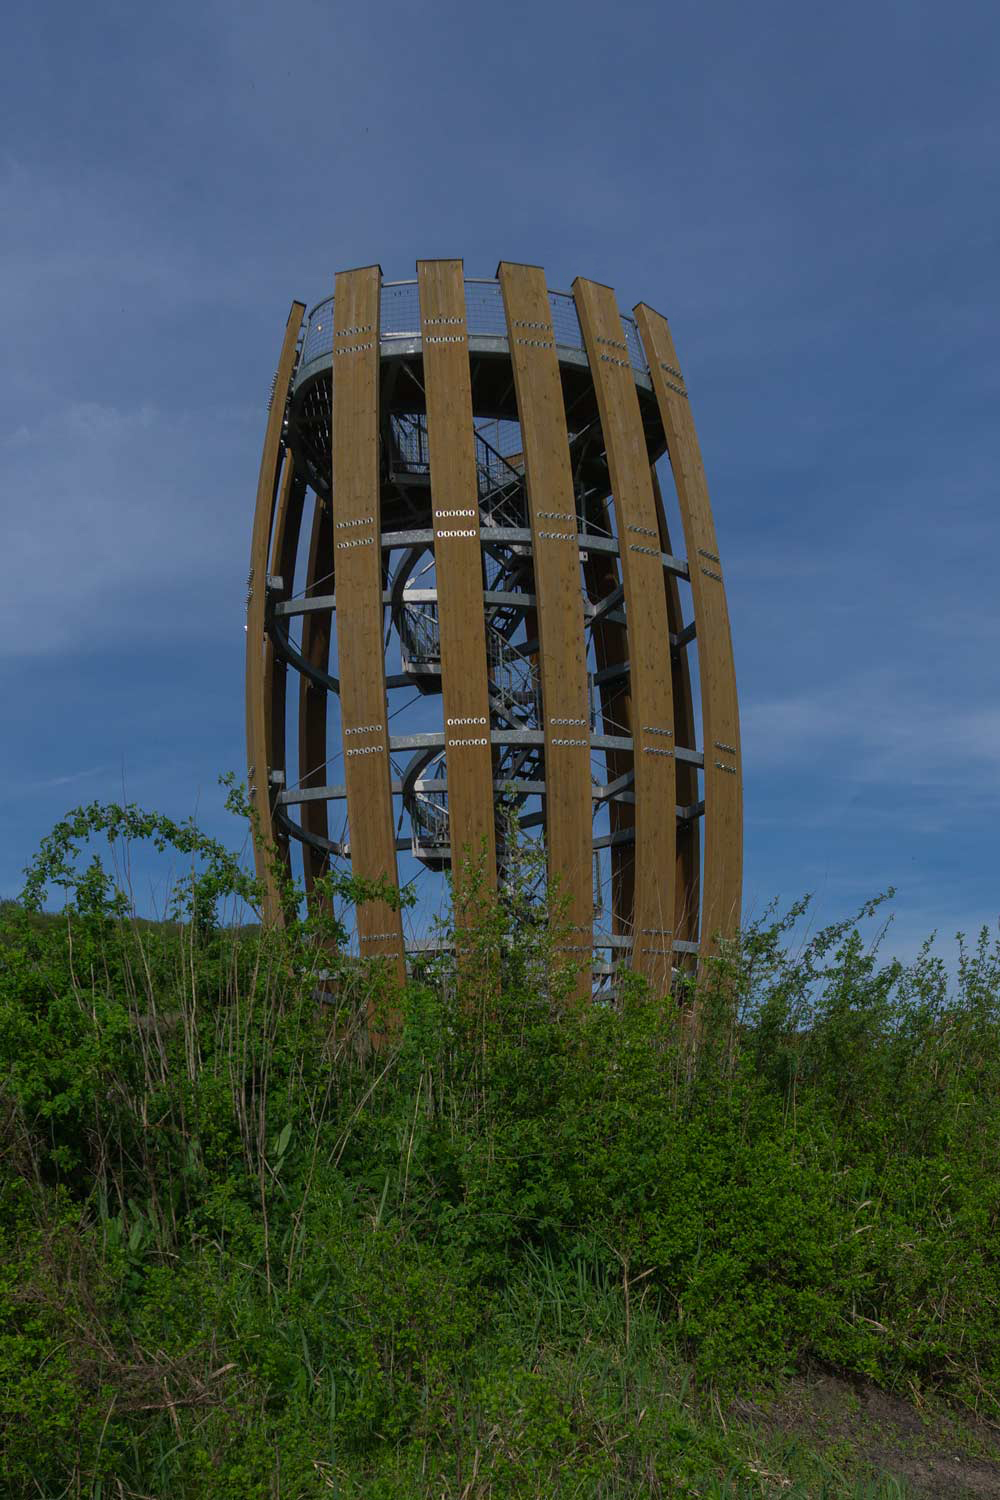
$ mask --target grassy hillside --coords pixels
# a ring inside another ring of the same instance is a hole
[[[962,1494],[962,1462],[977,1494],[1000,1493],[992,1424],[1000,1420],[1000,1025],[1000,950],[985,937],[965,952],[954,984],[929,950],[910,966],[882,960],[848,921],[787,952],[791,919],[759,926],[695,988],[664,1002],[630,985],[617,1005],[570,1011],[543,921],[521,895],[483,918],[459,976],[442,961],[398,998],[331,951],[334,921],[295,922],[281,935],[219,924],[227,897],[255,895],[237,861],[192,829],[126,809],[88,809],[60,824],[30,870],[24,902],[0,910],[0,1465],[9,1497],[465,1497],[901,1495],[909,1473],[921,1493]],[[93,832],[181,849],[192,864],[169,924],[137,923],[115,879],[77,855]],[[871,1437],[872,1391],[913,1415],[907,1440]],[[366,1039],[368,1009],[402,1008],[400,1039],[373,1054]],[[69,905],[59,920],[38,917],[47,891]],[[945,1478],[919,1458],[948,1442]],[[817,1390],[839,1392],[836,1421],[817,1407]],[[346,884],[331,891],[336,902],[366,894]]]

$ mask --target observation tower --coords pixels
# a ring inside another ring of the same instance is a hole
[[[661,990],[739,926],[742,876],[742,790],[738,706],[723,572],[686,385],[666,319],[642,303],[624,317],[610,288],[578,277],[571,292],[550,291],[540,267],[502,262],[495,280],[465,279],[460,260],[419,261],[416,281],[384,282],[378,265],[336,273],[333,295],[311,309],[292,303],[270,399],[254,521],[247,610],[247,727],[249,784],[260,827],[256,855],[269,921],[282,919],[265,845],[293,869],[300,858],[307,892],[334,865],[416,890],[416,905],[401,913],[378,901],[359,906],[352,942],[362,956],[383,958],[402,979],[408,955],[434,945],[432,916],[448,907],[448,878],[468,880],[471,858],[486,889],[504,890],[513,814],[524,837],[541,840],[549,890],[558,889],[563,943],[598,988],[629,967]]]

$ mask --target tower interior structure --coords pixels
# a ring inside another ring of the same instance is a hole
[[[333,294],[311,309],[292,303],[270,398],[253,531],[247,617],[248,776],[258,824],[257,859],[271,920],[282,918],[268,851],[301,872],[308,892],[334,864],[415,891],[416,903],[402,912],[379,900],[358,906],[352,945],[404,974],[408,956],[437,943],[434,923],[463,879],[501,892],[525,840],[538,842],[538,895],[558,907],[562,946],[577,957],[588,986],[613,986],[622,968],[637,971],[660,988],[739,927],[742,874],[742,786],[738,705],[724,576],[688,394],[667,320],[642,303],[625,317],[609,287],[578,277],[570,292],[550,291],[540,267],[501,262],[496,279],[468,279],[459,260],[419,261],[415,281],[385,282],[378,265],[336,273]]]

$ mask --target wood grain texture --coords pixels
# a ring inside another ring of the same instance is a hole
[[[634,912],[634,841],[612,845],[610,852],[611,883],[610,900],[612,933],[619,937],[632,933]],[[632,712],[630,679],[627,671],[623,676],[601,683],[598,688],[603,734],[616,736],[632,735]],[[598,672],[628,661],[628,641],[625,625],[602,617],[592,627],[595,661]],[[621,583],[617,559],[610,553],[591,552],[584,563],[584,579],[588,598],[595,605],[616,592]],[[608,806],[610,830],[613,835],[635,828],[635,803],[612,800]],[[628,750],[612,749],[605,752],[606,777],[609,784],[633,770],[633,756]]]
[[[674,938],[688,942],[697,942],[700,899],[700,825],[697,819],[677,825]],[[682,647],[671,651],[672,682],[676,745],[687,748],[696,748],[696,732],[690,659],[687,650]],[[679,760],[676,764],[676,787],[678,804],[684,807],[695,806],[701,796],[697,767]],[[678,581],[674,573],[664,570],[668,627],[672,636],[679,636],[685,628]],[[658,477],[654,467],[652,474],[661,550],[674,556]],[[694,962],[690,955],[677,954],[676,967],[691,968]]]
[[[676,832],[675,740],[667,616],[655,502],[638,398],[623,328],[612,289],[577,277],[573,290],[597,398],[613,494],[624,590],[630,666],[636,811],[633,966],[661,994],[669,988],[672,970]]]
[[[270,862],[275,851],[268,755],[270,727],[273,722],[268,690],[274,683],[266,674],[264,632],[266,613],[268,559],[276,499],[283,458],[283,425],[288,394],[305,306],[293,301],[285,329],[268,413],[256,496],[248,586],[246,676],[246,717],[248,785],[251,804],[256,816],[254,847],[256,874],[263,887],[263,922],[273,924],[283,921],[282,906]]]
[[[299,784],[305,788],[324,785],[327,780],[327,690],[300,673],[299,682]],[[333,533],[331,509],[318,495],[315,500],[307,563],[306,592],[333,594]],[[307,612],[302,621],[302,654],[309,664],[324,672],[329,671],[332,611]],[[312,900],[316,881],[329,872],[329,857],[323,850],[303,842],[303,865],[307,897]],[[304,830],[325,840],[329,838],[328,809],[325,800],[301,804],[300,819]]]
[[[561,380],[544,272],[538,267],[501,262],[498,273],[503,295],[521,432],[532,537],[545,743],[545,827],[549,881],[559,885],[566,906],[559,919],[570,928],[566,948],[580,955],[578,994],[590,995],[593,927],[592,820],[589,702],[576,509]]]
[[[337,273],[334,305],[332,439],[332,509],[337,610],[337,634],[346,791],[352,870],[356,876],[398,884],[388,743],[383,631],[379,450],[379,326],[381,273],[377,266]],[[361,956],[386,959],[390,973],[401,982],[405,976],[401,914],[384,901],[359,904],[357,918]]]
[[[492,764],[477,476],[463,270],[461,260],[434,260],[417,262],[428,436],[448,790],[449,831],[456,916],[460,919],[469,897],[469,872],[482,864],[482,885],[487,891],[496,888],[496,864]]]
[[[305,483],[297,471],[293,452],[289,449],[286,454],[277,503],[269,570],[272,579],[281,583],[272,597],[285,600],[291,593],[305,494]],[[287,668],[268,633],[266,640],[264,673],[265,701],[268,705],[266,762],[272,774],[276,773],[280,778],[276,785],[284,785],[286,773],[286,722]],[[291,874],[287,832],[275,825],[275,841],[287,872]]]
[[[704,744],[705,844],[700,951],[710,954],[719,936],[732,937],[740,926],[742,887],[743,827],[739,713],[728,609],[703,462],[682,375],[667,320],[641,303],[635,314],[649,363],[668,446],[688,553],[698,645]]]

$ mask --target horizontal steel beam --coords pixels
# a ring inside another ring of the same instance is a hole
[[[346,796],[346,785],[342,783],[306,788],[299,787],[280,792],[275,802],[280,806],[294,806],[310,803],[343,800]],[[592,800],[599,804],[607,801],[634,802],[634,793],[624,788],[632,782],[632,772],[610,786],[593,785]],[[496,791],[528,796],[542,796],[546,794],[545,780],[506,780],[498,777],[493,784]],[[446,792],[448,784],[445,778],[417,779],[412,789],[416,792]],[[691,821],[704,814],[704,801],[685,806],[677,805],[675,810],[678,820]],[[403,781],[397,778],[391,781],[392,795],[403,795]],[[521,826],[529,826],[525,820]]]
[[[379,341],[379,361],[410,358],[423,353],[423,339],[417,332],[401,332],[397,334],[383,334]],[[469,355],[509,357],[509,343],[506,337],[477,334],[470,334],[467,341]],[[302,361],[295,375],[294,387],[296,391],[308,380],[329,369],[332,362],[330,350],[325,350]],[[576,366],[581,369],[589,368],[587,355],[583,349],[557,341],[556,351],[560,365]],[[635,384],[645,391],[653,391],[649,374],[632,365]]]
[[[443,730],[423,733],[390,737],[389,744],[390,752],[407,749],[432,748],[445,748],[445,738]],[[490,732],[491,743],[498,746],[511,745],[540,746],[544,744],[544,732],[540,730],[509,730],[495,729]],[[590,739],[590,748],[600,750],[610,749],[631,751],[633,747],[632,737],[628,736],[601,735],[591,734]],[[704,757],[702,752],[678,746],[674,752],[677,759],[698,767],[704,767]]]
[[[272,608],[272,614],[276,617],[300,616],[315,612],[336,610],[336,596],[332,594],[277,602]],[[536,607],[536,595],[523,592],[484,591],[482,597],[485,605],[522,609],[527,611]],[[436,588],[405,590],[401,597],[402,603],[437,603],[438,593]],[[386,589],[382,596],[382,604],[394,604],[392,592]]]

